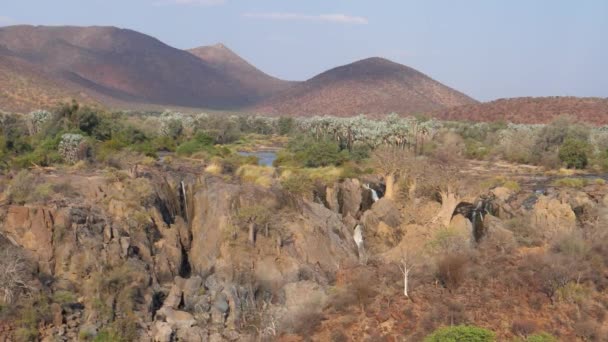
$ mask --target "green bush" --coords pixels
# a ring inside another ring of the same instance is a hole
[[[550,334],[543,332],[539,333],[537,333],[527,337],[526,342],[556,342],[559,340]]]
[[[471,139],[465,139],[465,156],[468,158],[481,160],[488,156],[490,149],[482,142]]]
[[[587,156],[590,150],[589,144],[585,141],[569,138],[560,146],[558,157],[569,168],[582,169],[586,167],[588,163],[588,158]]]
[[[183,143],[176,148],[176,154],[184,156],[189,156],[197,152],[205,151],[211,154],[215,154],[213,143],[213,139],[208,135],[204,133],[198,133],[194,138],[190,140]]]
[[[308,137],[299,136],[290,140],[286,151],[282,151],[278,154],[274,164],[276,166],[311,167],[338,166],[349,159],[349,154],[347,150],[341,150],[339,145],[335,141],[324,140],[318,141]],[[356,152],[365,154],[364,150]]]
[[[491,331],[483,328],[472,326],[458,325],[460,326],[455,326],[439,328],[433,333],[424,339],[425,342],[488,342],[495,341],[495,334]]]
[[[561,187],[581,188],[586,186],[587,184],[588,186],[588,182],[586,179],[582,178],[561,178],[554,180],[551,184],[552,186]]]

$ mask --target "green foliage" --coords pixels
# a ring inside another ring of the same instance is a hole
[[[61,304],[73,303],[76,302],[76,295],[72,292],[70,291],[61,290],[54,292],[52,298],[53,302]]]
[[[490,342],[495,341],[495,334],[491,331],[483,328],[472,326],[458,325],[460,326],[455,326],[439,328],[433,333],[425,338],[423,342]]]
[[[198,133],[194,138],[190,140],[183,143],[177,147],[176,152],[179,155],[186,156],[190,156],[195,153],[203,151],[208,153],[212,155],[216,154],[213,144],[213,138],[208,135],[204,133]]]
[[[590,150],[589,144],[585,141],[580,140],[571,138],[567,138],[564,142],[560,147],[558,156],[561,161],[565,163],[568,168],[582,169],[586,167],[588,163],[588,158],[587,156]]]
[[[295,122],[294,118],[288,117],[280,117],[278,121],[278,133],[281,135],[286,135],[290,133],[294,130]]]
[[[536,333],[527,337],[525,342],[556,342],[559,340],[552,335],[548,333],[544,332],[539,332],[541,333]]]
[[[490,149],[483,143],[479,141],[475,140],[469,138],[465,140],[465,156],[468,158],[481,160],[488,156]]]
[[[541,161],[546,154],[556,151],[565,141],[570,140],[585,142],[587,142],[589,138],[589,128],[576,122],[575,119],[565,116],[561,116],[549,124],[543,127],[540,131],[533,147],[533,156],[535,161],[537,162]]]
[[[588,186],[588,180],[583,178],[577,178],[567,177],[565,178],[561,178],[554,180],[551,184],[552,186],[561,187],[581,188],[586,186],[587,184]]]
[[[293,173],[290,175],[281,179],[281,185],[284,190],[293,195],[303,195],[311,192],[313,188],[313,181],[310,177],[303,173]]]
[[[282,151],[278,153],[275,162],[275,166],[314,167],[320,167],[333,165],[338,166],[349,159],[348,151],[344,150],[341,151],[340,146],[335,142],[327,140],[322,140],[318,141],[308,137],[295,137],[288,142],[287,151]]]
[[[15,334],[18,341],[28,342],[31,341],[36,341],[38,336],[38,327],[41,322],[50,322],[51,316],[50,304],[48,298],[42,295],[38,295],[31,298],[25,299],[15,317],[20,327],[18,329]]]

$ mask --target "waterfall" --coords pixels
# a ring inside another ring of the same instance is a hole
[[[361,249],[363,246],[363,241],[362,228],[361,224],[357,224],[354,230],[353,238],[359,249]]]
[[[187,201],[186,190],[184,181],[183,180],[180,182],[181,188],[181,194],[183,197],[183,207],[184,219],[187,221],[185,222],[189,222],[188,214]]]
[[[370,190],[372,197],[373,202],[377,202],[379,199],[379,197],[376,191],[377,190],[375,190],[368,185],[370,184],[364,184],[364,188],[368,190]]]
[[[364,248],[364,243],[362,230],[362,226],[361,224],[357,224],[354,229],[354,231],[353,238],[358,248],[359,259],[362,264],[366,264],[367,262],[367,255]]]

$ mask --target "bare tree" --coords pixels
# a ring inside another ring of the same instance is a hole
[[[413,256],[406,251],[405,252],[402,248],[401,253],[401,257],[398,266],[403,276],[404,280],[404,296],[409,299],[409,294],[408,289],[410,272],[414,269],[414,264],[415,264]]]
[[[412,265],[408,263],[407,257],[403,257],[400,261],[400,263],[399,267],[403,275],[404,279],[404,296],[409,299],[408,288],[408,283],[409,275],[412,269]]]
[[[437,160],[427,168],[424,176],[427,183],[435,194],[437,194],[441,202],[441,206],[440,210],[433,221],[440,222],[443,226],[448,227],[455,210],[458,205],[463,202],[473,202],[475,196],[479,190],[467,175],[460,172],[460,166],[456,163],[451,163],[447,161]]]
[[[399,191],[399,179],[408,175],[412,167],[416,162],[413,152],[398,147],[386,146],[375,149],[373,153],[373,162],[376,168],[381,172],[384,179],[386,188],[384,197],[391,200],[395,200]]]
[[[6,303],[12,303],[20,292],[26,292],[32,289],[27,282],[28,274],[28,269],[26,260],[16,248],[9,246],[0,252],[0,292],[2,296],[2,300]]]

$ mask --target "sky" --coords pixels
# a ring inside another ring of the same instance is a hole
[[[585,96],[608,97],[608,1],[601,0],[355,0],[0,0],[0,26],[20,24],[45,25],[108,25],[131,29],[153,36],[174,47],[185,49],[221,42],[262,70],[274,76],[290,80],[304,80],[331,68],[374,56],[384,57],[414,68],[443,83],[482,101],[511,97],[530,96]]]

